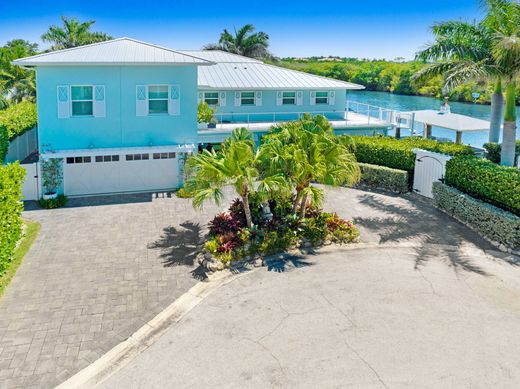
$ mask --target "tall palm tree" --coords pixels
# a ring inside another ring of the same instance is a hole
[[[492,108],[490,134],[490,141],[498,141],[500,130],[503,102],[504,101],[502,87],[505,82],[506,104],[504,115],[503,140],[501,164],[509,166],[513,165],[515,156],[516,120],[515,98],[516,82],[519,74],[520,50],[520,4],[513,0],[484,0],[483,4],[486,11],[486,17],[479,23],[469,23],[453,21],[445,22],[433,26],[432,30],[436,38],[435,42],[416,55],[418,59],[426,61],[436,61],[417,73],[414,78],[419,79],[441,74],[445,76],[446,85],[448,89],[470,79],[491,79],[495,81],[495,88],[492,100]]]
[[[232,186],[240,197],[245,215],[248,228],[252,228],[252,216],[249,201],[249,196],[255,189],[255,184],[257,184],[256,190],[263,194],[270,193],[281,189],[285,184],[280,175],[273,175],[259,180],[259,174],[257,161],[258,155],[254,149],[254,143],[251,136],[245,128],[234,130],[231,138],[227,140],[219,151],[211,151],[205,150],[189,158],[187,163],[190,174],[185,186],[186,190],[193,196],[193,205],[200,208],[205,201],[212,199],[219,205],[223,198],[223,187]]]
[[[51,51],[64,49],[100,42],[112,39],[112,37],[102,32],[93,32],[89,29],[96,21],[79,22],[76,18],[70,18],[63,16],[61,18],[64,26],[51,26],[41,37],[42,41],[47,42],[52,44]]]
[[[33,55],[37,53],[38,45],[21,39],[16,39],[6,43],[0,50],[0,94],[4,103],[11,101],[17,103],[25,99],[29,99],[33,100],[35,97],[35,75],[33,70],[29,70],[12,64],[13,60]]]
[[[234,34],[230,33],[226,28],[221,34],[218,44],[208,44],[204,46],[204,50],[220,50],[248,57],[257,58],[270,58],[272,54],[268,51],[269,41],[269,37],[267,33],[263,32],[255,32],[255,27],[251,24],[246,24],[238,30],[234,29]]]
[[[497,65],[503,72],[503,76],[506,83],[505,94],[505,106],[501,160],[501,165],[512,166],[515,161],[516,131],[516,84],[520,76],[520,5],[517,1],[503,0],[487,0],[485,4],[487,11],[487,16],[484,22],[492,29],[493,35],[492,56]]]
[[[295,200],[292,208],[295,213],[299,211],[300,218],[304,217],[306,208],[308,203],[319,205],[323,198],[323,190],[311,185],[312,182],[336,186],[347,184],[351,185],[359,181],[360,175],[360,170],[355,158],[344,145],[333,138],[330,123],[321,115],[313,118],[307,115],[302,120],[295,122],[288,122],[272,129],[271,134],[267,135],[260,149],[260,161],[263,173],[267,175],[282,173],[295,193]]]

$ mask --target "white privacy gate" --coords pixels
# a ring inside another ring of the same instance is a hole
[[[39,163],[33,163],[31,164],[24,164],[20,165],[26,170],[25,178],[22,189],[23,201],[31,200],[38,200],[40,196],[39,195]]]
[[[418,149],[413,150],[416,155],[413,189],[416,193],[429,198],[433,198],[432,191],[432,187],[433,183],[441,180],[445,177],[446,164],[451,158],[451,156]]]

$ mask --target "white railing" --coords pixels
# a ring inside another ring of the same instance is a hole
[[[415,124],[415,114],[408,112],[403,112],[372,105],[349,100],[347,101],[346,116],[348,121],[348,114],[351,112],[359,115],[366,116],[368,124],[370,124],[377,120],[381,125],[381,123],[391,126],[409,130],[413,133]]]
[[[245,123],[249,124],[254,123],[276,123],[286,121],[301,119],[304,114],[310,114],[311,116],[322,115],[331,120],[345,120],[344,118],[345,112],[336,110],[328,111],[321,110],[323,111],[310,111],[292,112],[288,111],[268,112],[243,112],[216,113],[214,115],[217,120],[217,124],[238,123]]]

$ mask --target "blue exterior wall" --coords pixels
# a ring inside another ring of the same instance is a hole
[[[226,105],[216,107],[216,116],[219,121],[223,120],[233,122],[247,122],[247,117],[246,113],[255,113],[255,115],[249,115],[249,120],[258,122],[273,121],[274,117],[273,112],[278,113],[275,120],[293,120],[298,118],[298,114],[287,114],[285,113],[310,112],[324,113],[330,119],[343,119],[346,107],[346,90],[335,90],[335,105],[310,105],[310,90],[303,90],[303,105],[277,105],[277,100],[276,95],[279,90],[262,90],[262,106],[234,106],[235,91],[219,91],[226,93]],[[200,92],[216,92],[216,90],[207,90],[201,89]],[[298,90],[283,90],[292,92]],[[327,90],[318,90],[321,91],[329,91]]]
[[[61,150],[97,148],[171,145],[197,142],[197,66],[191,66],[137,66],[63,67],[38,67],[37,72],[37,96],[39,141],[41,149]],[[105,85],[106,117],[102,118],[90,117],[74,117],[59,119],[57,113],[57,85],[92,85]],[[180,88],[180,116],[160,114],[136,117],[136,85],[149,85],[152,84],[178,84]]]

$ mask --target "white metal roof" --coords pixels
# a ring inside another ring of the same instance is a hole
[[[216,61],[215,65],[198,69],[198,84],[199,88],[217,89],[223,90],[228,89],[232,90],[241,89],[342,89],[356,90],[365,88],[363,86],[351,83],[310,74],[263,63],[259,61],[243,62],[221,62]]]
[[[490,122],[485,120],[473,118],[473,117],[452,113],[440,113],[439,111],[431,110],[422,110],[418,111],[414,111],[415,117],[415,121],[425,124],[452,130],[459,132],[482,131],[489,131],[490,127]]]
[[[262,61],[256,59],[243,56],[239,55],[218,50],[179,50],[179,52],[205,59],[213,62],[224,63],[262,63]]]
[[[188,54],[136,40],[129,38],[119,38],[116,39],[78,47],[68,49],[45,53],[13,61],[15,65],[26,66],[65,65],[170,65],[211,65],[214,63],[194,55]]]

